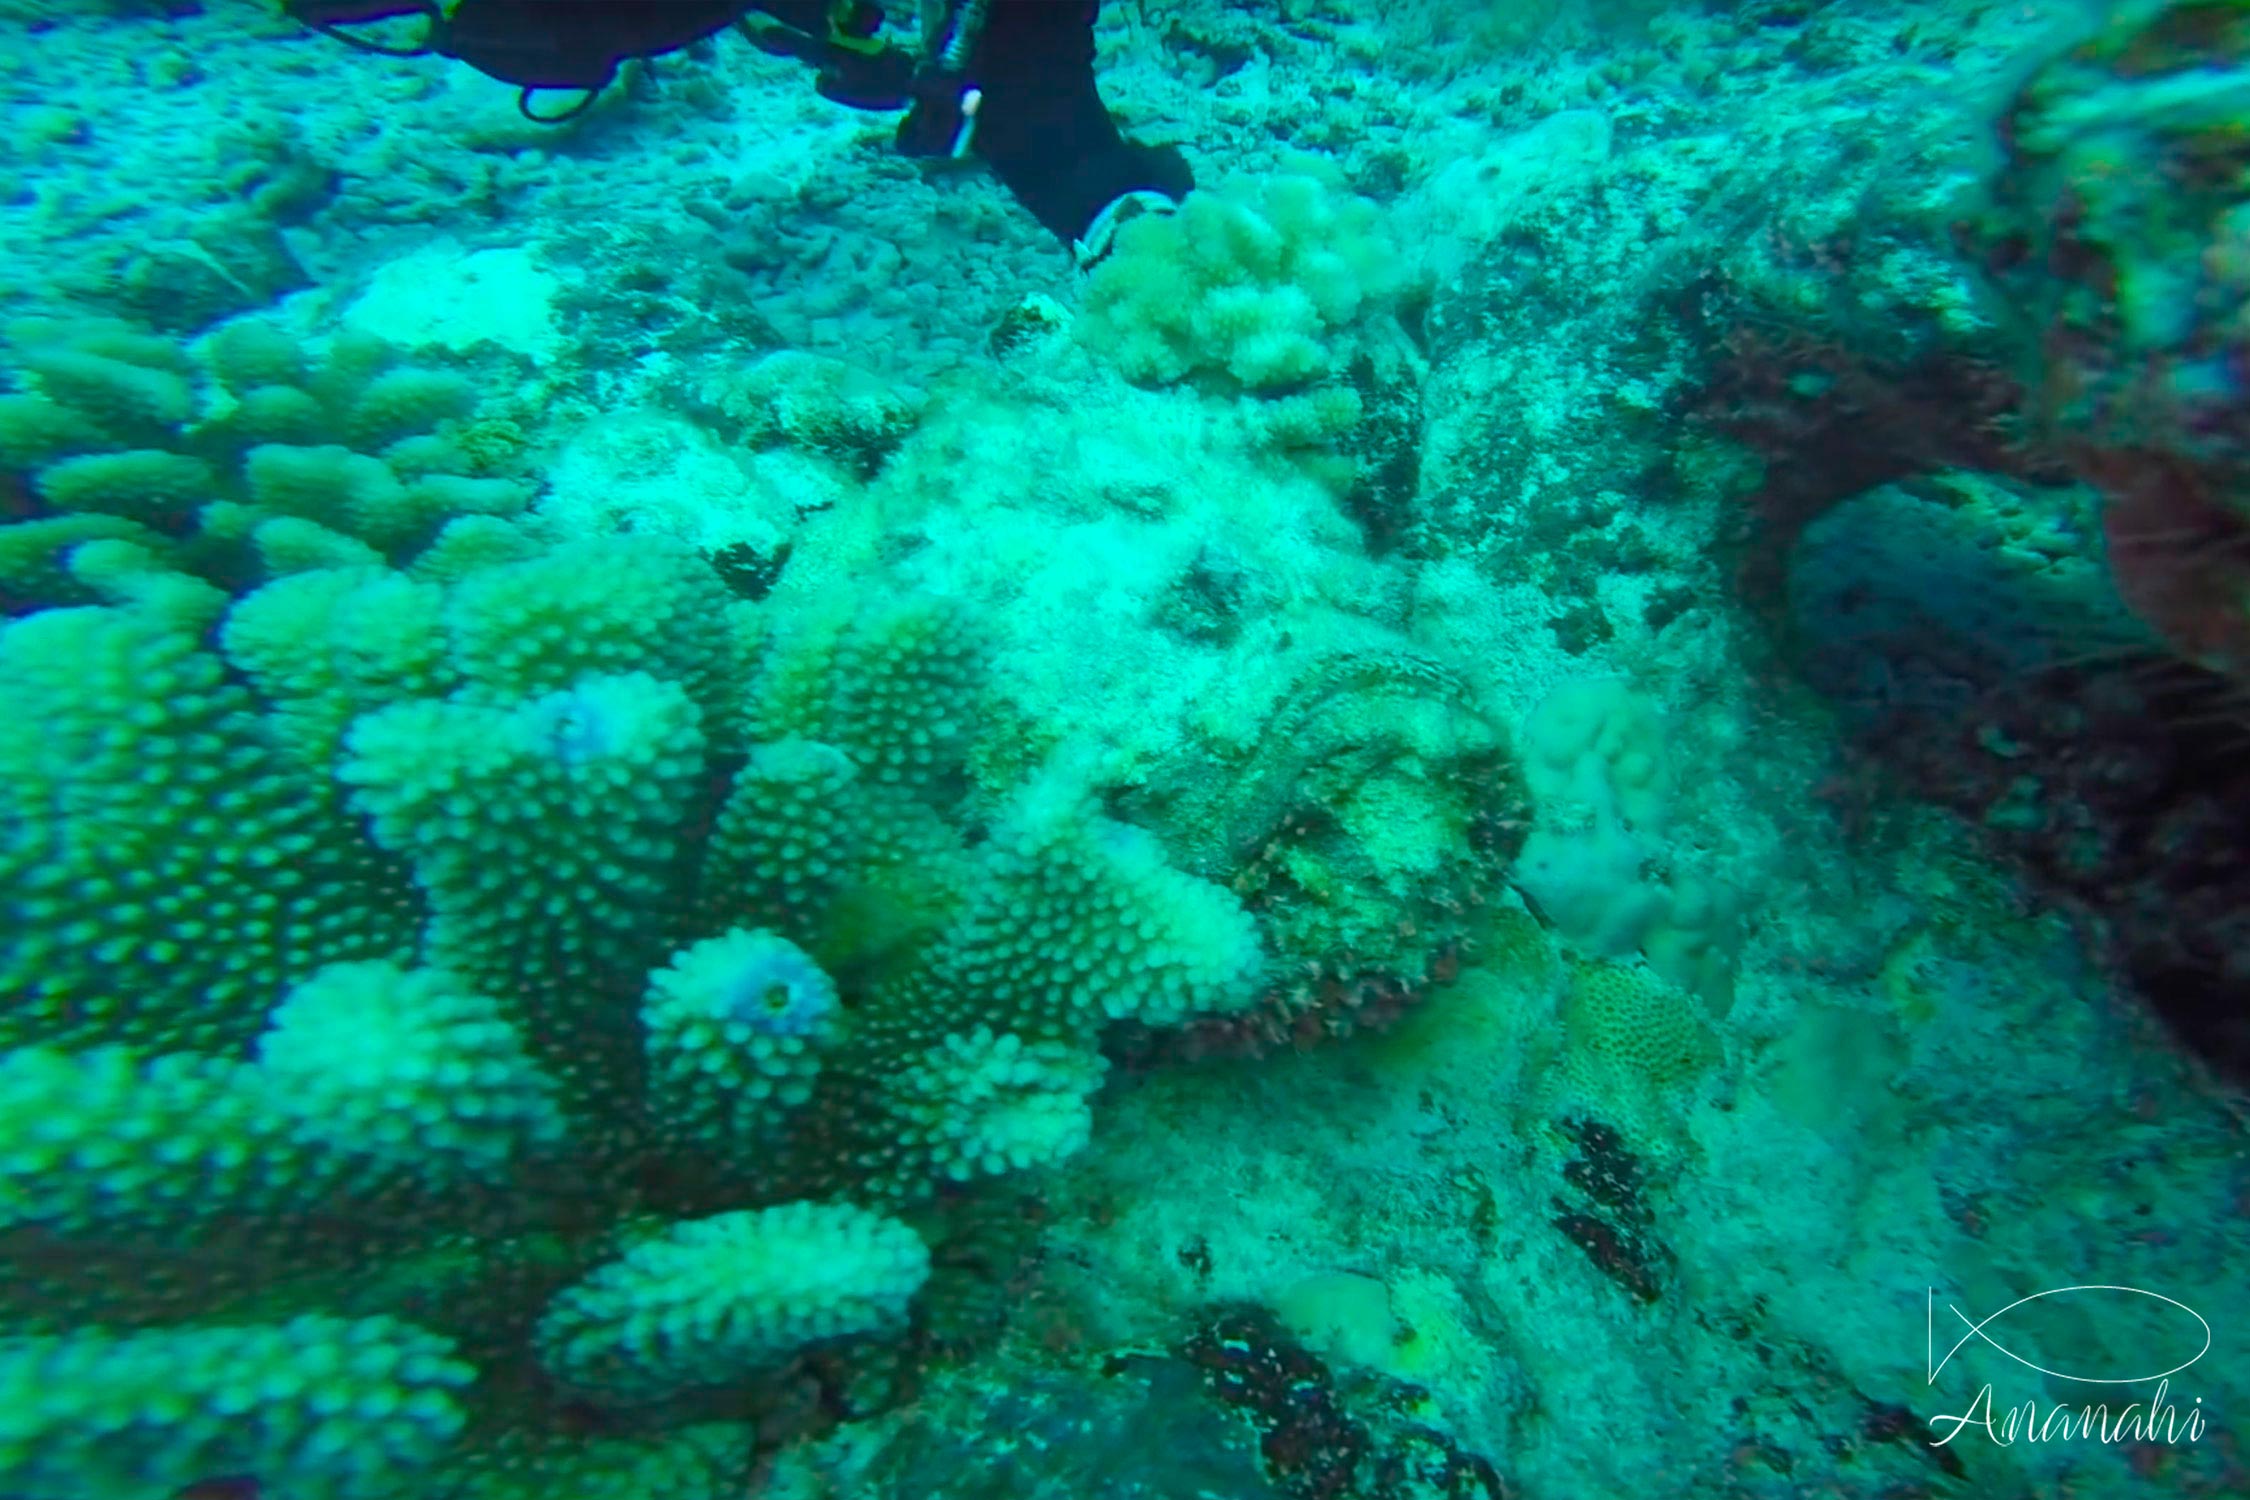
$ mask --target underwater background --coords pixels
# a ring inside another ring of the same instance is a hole
[[[1588,1497],[2069,1497],[2250,1495],[2250,694],[2250,7],[2233,0],[1107,0],[1097,30],[1100,88],[1129,134],[1184,151],[1201,184],[1177,214],[1136,218],[1088,274],[976,162],[901,156],[892,117],[829,103],[804,64],[727,34],[640,67],[556,126],[460,62],[355,52],[257,0],[0,0],[0,1496],[8,1500],[999,1500],[1584,1500]]]

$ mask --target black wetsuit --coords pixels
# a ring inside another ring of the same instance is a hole
[[[984,95],[973,146],[1015,196],[1049,231],[1068,244],[1080,239],[1101,209],[1128,191],[1148,189],[1178,200],[1194,185],[1185,160],[1176,152],[1154,149],[1125,140],[1100,97],[1095,77],[1093,29],[1100,0],[994,0],[968,74]]]
[[[1130,191],[1153,190],[1177,200],[1194,185],[1185,160],[1175,151],[1144,146],[1125,140],[1101,99],[1094,75],[1094,27],[1100,0],[989,0],[983,27],[958,79],[980,93],[971,147],[1043,226],[1068,245],[1080,239],[1103,208]],[[597,91],[612,80],[620,63],[692,46],[756,12],[811,38],[828,36],[831,0],[460,0],[434,25],[429,48],[524,89],[530,91]],[[356,40],[346,26],[437,9],[432,0],[285,0],[291,12],[348,40]],[[865,87],[823,88],[834,97],[875,109],[915,105],[910,67]],[[901,129],[902,150],[944,150],[953,137],[952,120],[940,118],[932,141],[930,115],[945,114],[937,101],[925,100]],[[836,56],[856,64],[857,56],[845,49]]]

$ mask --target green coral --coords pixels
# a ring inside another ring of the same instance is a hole
[[[255,1043],[253,1061],[209,1052],[146,1052],[112,1044],[77,1050],[42,1045],[16,1048],[0,1060],[0,1225],[78,1234],[148,1231],[160,1237],[205,1229],[226,1215],[275,1216],[324,1199],[365,1203],[406,1183],[443,1190],[468,1181],[498,1180],[526,1156],[557,1143],[566,1134],[553,1082],[535,1065],[504,1007],[445,973],[365,961],[331,964],[291,990]]]
[[[163,547],[164,538],[139,524],[119,517],[96,514],[67,514],[0,526],[0,615],[25,612],[35,600],[55,604],[97,603],[95,591],[71,573],[66,560],[78,543],[99,539],[125,539],[152,549]]]
[[[458,665],[469,683],[486,695],[512,696],[564,688],[588,674],[645,672],[679,686],[691,698],[704,725],[716,729],[730,724],[737,695],[730,680],[737,665],[727,624],[731,598],[710,568],[689,547],[668,538],[639,537],[565,543],[519,562],[482,568],[462,580],[450,594],[447,623]]]
[[[353,804],[369,815],[374,841],[408,860],[429,911],[427,948],[438,961],[509,994],[535,985],[542,1000],[572,1001],[580,988],[619,983],[646,970],[648,912],[663,910],[707,747],[693,703],[677,685],[640,673],[583,677],[572,687],[496,705],[461,698],[408,700],[364,716],[352,726],[338,777],[353,789]]]
[[[939,1003],[971,1004],[1018,1030],[1065,1037],[1107,1020],[1135,1019],[1158,1025],[1174,1024],[1195,1013],[1231,1010],[1260,966],[1259,936],[1247,913],[1225,893],[1172,867],[1149,834],[1097,816],[1085,782],[1058,771],[1030,787],[993,835],[993,851],[972,900],[933,967],[944,984]],[[1119,933],[1136,933],[1142,941],[1120,943]]]
[[[177,344],[116,320],[31,319],[7,327],[5,368],[17,389],[0,397],[0,471],[21,478],[51,516],[0,528],[0,557],[10,562],[0,586],[35,603],[83,603],[83,590],[58,579],[76,535],[54,529],[56,518],[107,516],[145,523],[170,563],[234,583],[342,562],[400,560],[425,546],[438,529],[462,514],[519,515],[529,497],[526,485],[493,471],[492,445],[473,436],[474,388],[461,374],[409,365],[380,340],[340,335],[321,358],[277,325],[252,319],[226,324],[192,357]]]
[[[573,1387],[635,1403],[726,1384],[815,1342],[897,1328],[929,1273],[929,1250],[916,1233],[902,1222],[854,1206],[797,1203],[676,1224],[637,1245],[558,1295],[539,1324],[538,1339],[545,1366]]]
[[[48,604],[0,625],[0,1381],[68,1366],[92,1407],[47,1403],[0,1445],[0,1493],[142,1494],[249,1470],[290,1493],[407,1494],[443,1470],[476,1490],[543,1451],[572,1398],[649,1407],[650,1431],[694,1416],[693,1393],[734,1390],[804,1342],[898,1331],[930,1253],[891,1213],[1069,1154],[1091,1131],[1102,1033],[1118,1017],[1171,1027],[1255,992],[1264,951],[1255,924],[1226,890],[1177,869],[1061,760],[1023,787],[987,787],[971,764],[1010,764],[977,749],[1011,722],[986,711],[977,631],[955,605],[840,593],[802,615],[732,599],[708,564],[655,537],[541,540],[455,484],[414,497],[420,479],[368,454],[259,450],[211,460],[216,492],[194,507],[197,531],[81,511],[27,522],[9,578],[29,577]],[[225,378],[334,403],[382,378],[386,356],[357,342],[321,362],[251,333],[222,342],[212,366]],[[178,373],[179,363],[116,334],[74,342],[63,365]],[[157,1408],[112,1396],[168,1358],[181,1372]],[[217,419],[192,414],[152,452],[189,452]],[[178,409],[119,397],[111,424],[167,417]],[[96,1449],[50,1438],[73,1419],[116,1440]],[[103,368],[129,395],[162,383]]]
[[[300,1121],[299,1137],[313,1147],[377,1160],[438,1183],[462,1177],[500,1178],[521,1156],[559,1142],[567,1132],[554,1084],[529,1057],[524,1039],[501,1004],[441,970],[404,971],[383,961],[333,964],[292,990],[257,1043],[258,1084],[274,1093]]]
[[[109,514],[156,522],[187,509],[209,494],[215,479],[210,467],[195,457],[157,450],[134,450],[122,452],[85,454],[59,460],[42,469],[37,482],[42,499],[64,512]]]
[[[682,950],[652,976],[642,1018],[648,1037],[651,1104],[660,1120],[721,1151],[768,1133],[770,1122],[810,1098],[823,1051],[834,1044],[843,1027],[834,983],[804,951],[769,931],[732,929]]]
[[[36,1046],[15,1049],[0,1060],[0,1125],[7,1147],[0,1155],[0,1225],[77,1235],[155,1226],[175,1232],[209,1214],[278,1211],[302,1185],[302,1158],[291,1138],[292,1118],[252,1086],[250,1068],[198,1053],[148,1057],[118,1045],[78,1051]]]
[[[393,1319],[306,1316],[270,1326],[216,1326],[115,1335],[97,1330],[51,1337],[0,1338],[0,1472],[16,1494],[71,1495],[87,1500],[142,1500],[216,1476],[254,1475],[273,1492],[319,1500],[395,1490],[441,1453],[464,1420],[454,1395],[473,1375],[442,1338]]]
[[[1082,341],[1110,357],[1131,380],[1165,385],[1199,376],[1259,394],[1309,386],[1339,369],[1344,329],[1397,292],[1399,258],[1382,229],[1375,204],[1342,188],[1328,165],[1308,158],[1293,170],[1263,179],[1239,179],[1191,193],[1175,215],[1144,214],[1119,231],[1116,249],[1090,276],[1076,331]]]
[[[286,575],[236,603],[222,627],[226,659],[246,675],[270,708],[275,734],[304,765],[323,768],[334,764],[348,726],[359,715],[398,701],[445,695],[458,681],[444,630],[445,593],[441,588],[351,557]]]
[[[329,959],[403,955],[411,943],[411,918],[394,903],[369,899],[385,880],[331,785],[282,753],[256,699],[197,638],[208,617],[175,618],[147,606],[47,610],[0,631],[0,694],[12,707],[0,724],[0,804],[8,834],[0,846],[0,890],[6,891],[10,936],[0,948],[0,988],[16,1001],[0,1017],[0,1040],[158,1042],[189,1049],[240,1044],[256,1031],[282,990]]]

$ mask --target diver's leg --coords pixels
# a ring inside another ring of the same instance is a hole
[[[1192,187],[1192,175],[1179,153],[1125,141],[1102,101],[1095,81],[1093,28],[1099,0],[993,0],[970,72],[982,95],[973,146],[1027,210],[1068,245],[1077,242],[1106,207],[1133,191],[1155,191],[1177,200]]]

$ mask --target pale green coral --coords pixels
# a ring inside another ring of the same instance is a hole
[[[254,1475],[273,1493],[319,1500],[397,1493],[442,1451],[463,1423],[454,1395],[472,1376],[444,1339],[395,1319],[305,1316],[276,1325],[0,1338],[0,1490],[23,1495],[69,1495],[78,1500],[148,1500],[214,1477]]]
[[[171,548],[185,566],[241,576],[227,546],[255,536],[269,575],[309,567],[302,529],[262,535],[260,522],[290,517],[354,539],[368,562],[410,554],[457,513],[521,514],[529,488],[486,471],[486,459],[453,441],[475,406],[473,386],[460,374],[405,365],[380,340],[340,339],[318,360],[292,334],[260,321],[229,323],[206,341],[201,365],[175,344],[115,321],[46,319],[11,324],[6,343],[22,389],[0,397],[0,468],[22,476],[50,510],[127,516],[186,537],[200,521],[205,529]],[[316,562],[341,561],[331,547]]]
[[[247,537],[266,573],[277,580],[294,574],[321,569],[374,568],[384,565],[383,553],[357,538],[305,519],[291,516],[262,517],[247,508],[240,520],[249,527]],[[205,509],[206,532],[215,531],[213,514],[224,501]]]
[[[223,455],[188,537],[87,511],[6,532],[9,586],[67,602],[0,623],[0,770],[0,979],[17,998],[0,1036],[0,1207],[10,1227],[0,1328],[132,1327],[184,1341],[221,1330],[270,1332],[305,1306],[408,1314],[489,1365],[479,1434],[525,1430],[541,1352],[566,1385],[636,1404],[739,1380],[812,1340],[897,1329],[928,1262],[919,1238],[853,1203],[919,1207],[978,1178],[1054,1163],[1086,1141],[1112,1019],[1163,1025],[1244,999],[1262,962],[1256,928],[1225,890],[1171,868],[1156,843],[1102,814],[1086,779],[1066,773],[1015,795],[971,768],[1032,762],[1043,747],[978,755],[979,740],[1018,730],[983,701],[980,638],[957,604],[839,589],[814,610],[744,604],[692,550],[648,537],[557,543],[502,515],[522,494],[424,466],[430,444],[377,456],[294,445],[233,452],[223,416],[181,433]],[[242,403],[334,415],[398,367],[380,346],[350,339],[317,361],[266,333],[239,332],[209,356]],[[147,1437],[140,1472],[211,1478],[196,1388],[174,1445]],[[248,1423],[283,1423],[327,1345],[311,1338]],[[114,329],[67,352],[165,375],[183,370]],[[194,1248],[182,1276],[148,1282],[137,1271],[153,1245]],[[523,1334],[572,1276],[580,1289],[553,1299],[540,1351]],[[142,1346],[96,1344],[127,1378]]]
[[[953,1033],[904,1061],[887,1097],[910,1151],[927,1158],[932,1171],[953,1181],[966,1181],[1053,1163],[1074,1155],[1091,1139],[1091,1102],[1104,1077],[1107,1063],[1093,1047],[1056,1041],[1025,1042],[1021,1036],[980,1027],[971,1033]]]
[[[464,578],[451,594],[447,617],[454,655],[467,682],[485,693],[507,696],[564,689],[585,674],[647,672],[686,689],[706,723],[717,729],[734,718],[733,649],[725,617],[731,599],[708,566],[690,548],[664,537],[631,537],[565,543],[516,563],[485,567]]]
[[[244,672],[274,710],[271,720],[284,743],[300,760],[324,770],[335,762],[348,724],[363,713],[401,700],[442,696],[457,682],[443,625],[444,590],[377,566],[321,567],[277,579],[237,603],[225,620],[221,639],[228,661]],[[262,540],[284,522],[272,522],[258,529]]]
[[[705,856],[703,879],[704,925],[714,927],[745,923],[772,927],[799,941],[812,941],[859,863],[861,835],[853,805],[856,770],[849,756],[833,746],[806,740],[786,739],[756,746],[738,775],[713,827]]]
[[[854,1206],[793,1203],[765,1210],[737,1212],[671,1226],[559,1295],[540,1322],[538,1338],[543,1360],[557,1377],[578,1388],[625,1400],[648,1400],[738,1379],[812,1342],[895,1329],[929,1273],[929,1250],[910,1227]]]
[[[379,459],[337,444],[309,447],[264,444],[249,450],[244,463],[245,488],[250,503],[269,515],[301,518],[358,537],[382,550],[396,547],[434,525],[436,518],[423,513],[406,485]]]
[[[217,379],[238,396],[262,389],[303,387],[311,374],[303,345],[270,322],[246,318],[222,326],[206,341],[204,353]]]
[[[810,1098],[823,1051],[834,1044],[843,1027],[835,984],[803,950],[769,931],[733,929],[680,951],[652,976],[641,1016],[648,1038],[651,1104],[663,1122],[723,1152],[751,1147],[791,1109]]]
[[[575,988],[613,982],[641,972],[650,947],[645,914],[671,891],[706,746],[699,713],[679,685],[641,673],[580,677],[574,686],[498,706],[464,699],[413,699],[364,716],[352,726],[339,776],[371,819],[375,841],[410,860],[431,913],[427,951],[437,962],[513,994],[529,983],[573,1001]]]
[[[919,794],[957,765],[972,726],[968,712],[981,686],[973,633],[957,604],[927,596],[907,596],[875,608],[857,607],[847,600],[791,617],[777,639],[751,697],[753,724],[760,739],[802,737],[838,746],[867,777]]]
[[[258,1083],[279,1096],[300,1122],[299,1139],[347,1157],[367,1157],[435,1183],[467,1177],[498,1178],[522,1155],[560,1142],[566,1131],[554,1083],[532,1061],[504,1007],[448,974],[373,961],[330,965],[290,993],[257,1044]]]
[[[1100,817],[1092,806],[1090,788],[1060,768],[1026,789],[994,835],[992,853],[962,919],[949,931],[935,967],[940,1004],[997,1019],[999,1025],[1035,1036],[1068,1035],[1107,1020],[1132,1018],[1157,1025],[1175,1024],[1194,1014],[1231,1010],[1248,1002],[1263,959],[1251,918],[1225,892],[1172,868],[1147,833]]]
[[[163,451],[137,449],[128,451],[79,455],[49,464],[38,475],[39,496],[57,510],[115,515],[152,522],[189,510],[212,492],[216,476],[208,464],[191,456]]]
[[[465,377],[453,372],[403,367],[389,369],[367,382],[354,396],[343,428],[347,443],[374,452],[413,435],[426,433],[444,422],[469,416],[476,404],[474,389]]]
[[[134,1041],[181,1048],[238,1043],[254,1032],[280,992],[328,958],[381,956],[403,951],[409,930],[402,914],[370,893],[367,851],[329,787],[278,752],[252,696],[197,639],[206,619],[177,619],[148,607],[53,610],[33,615],[0,631],[0,693],[12,710],[0,722],[0,888],[6,891],[10,936],[0,947],[0,985],[20,998],[3,1019],[7,1039]]]
[[[408,570],[415,577],[446,584],[460,583],[484,568],[507,562],[521,562],[537,556],[542,550],[541,544],[521,529],[494,515],[471,515],[450,520],[431,543],[412,560]]]
[[[13,326],[7,334],[18,363],[37,380],[40,392],[79,416],[97,432],[106,445],[122,449],[159,446],[178,439],[197,411],[189,364],[175,346],[114,324],[40,322]]]
[[[1090,276],[1076,334],[1139,383],[1166,384],[1202,375],[1257,393],[1313,384],[1338,368],[1342,330],[1398,290],[1397,256],[1383,232],[1375,204],[1342,188],[1323,164],[1307,161],[1294,170],[1263,179],[1239,179],[1191,193],[1175,215],[1144,215],[1123,226],[1114,251]]]

